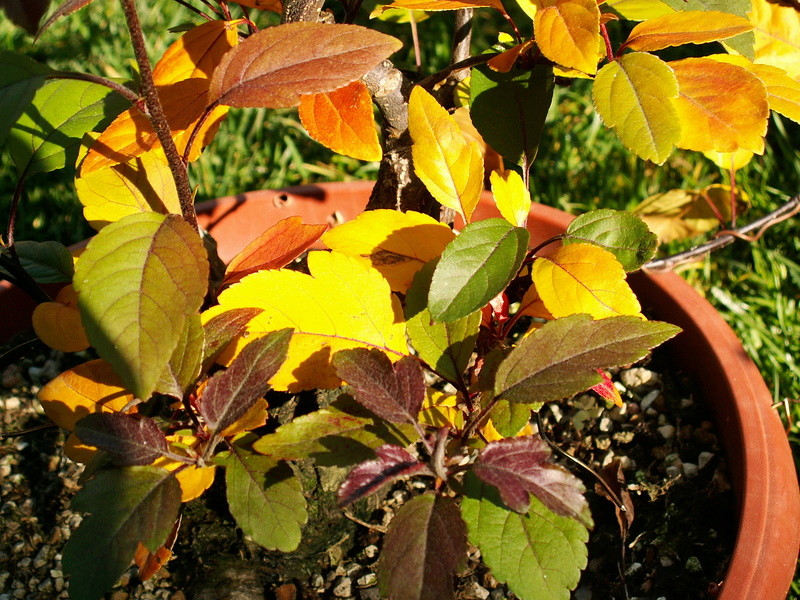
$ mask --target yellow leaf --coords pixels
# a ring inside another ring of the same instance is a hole
[[[284,269],[257,272],[246,277],[220,294],[219,304],[203,314],[205,321],[222,312],[236,308],[250,307],[261,308],[263,312],[249,322],[246,333],[235,341],[226,351],[222,360],[229,360],[247,343],[247,337],[290,327],[295,330],[289,347],[287,359],[270,382],[274,389],[294,392],[316,388],[333,388],[342,384],[330,364],[331,356],[339,350],[360,347],[383,349],[392,359],[408,354],[402,310],[399,302],[380,273],[357,260],[336,252],[315,251],[307,255],[310,275]]]
[[[678,96],[678,84],[671,68],[657,57],[644,53],[627,54],[603,67],[597,75],[592,91],[594,104],[607,126],[614,128],[621,141],[641,158],[663,164],[680,138],[680,127],[673,101]]]
[[[673,13],[673,9],[659,0],[607,0],[605,6],[611,8],[627,20],[642,21],[640,20],[650,19]]]
[[[553,320],[555,317],[547,309],[537,291],[535,285],[531,285],[525,293],[518,309],[519,314],[546,320]]]
[[[726,39],[751,30],[753,26],[746,18],[727,13],[716,11],[687,11],[665,15],[647,20],[635,26],[622,46],[639,51],[655,51],[668,47],[691,43],[699,44]]]
[[[90,345],[83,328],[77,302],[77,296],[72,285],[70,284],[60,290],[54,302],[44,302],[37,305],[32,316],[32,324],[37,335],[43,343],[52,348],[64,352],[77,352],[87,349]]]
[[[162,149],[159,147],[130,161],[104,167],[76,177],[75,184],[78,199],[84,207],[83,214],[91,226],[97,230],[130,214],[141,212],[156,212],[164,214],[181,214],[179,199],[173,178]]]
[[[240,433],[261,427],[268,421],[268,403],[264,398],[260,398],[256,402],[246,413],[220,433],[221,437],[229,438]]]
[[[87,445],[80,440],[75,433],[70,433],[65,442],[63,452],[66,457],[75,462],[85,464],[90,462],[94,457],[98,451],[96,447]]]
[[[598,48],[602,42],[599,31],[600,15],[596,0],[557,0],[555,4],[537,11],[534,20],[535,41],[544,56],[561,66],[592,74],[596,72],[599,58]]]
[[[540,0],[515,0],[516,3],[528,17],[532,20],[534,20],[537,10],[540,8],[541,2]]]
[[[186,463],[162,456],[153,462],[152,466],[162,468],[171,472],[181,468],[175,475],[181,489],[181,502],[187,502],[201,496],[204,491],[210,487],[214,480],[215,466],[201,467],[193,465],[186,465]],[[191,456],[187,449],[196,447],[199,442],[195,436],[174,434],[166,437],[170,451],[179,454]]]
[[[681,138],[677,144],[682,148],[701,151],[733,152],[741,147],[759,154],[763,153],[769,108],[765,86],[758,78],[741,67],[705,58],[690,58],[669,63],[678,81],[680,92],[675,102],[681,125]]]
[[[622,266],[610,252],[594,244],[576,243],[560,247],[547,256],[537,258],[533,263],[532,278],[537,291],[548,311],[556,318],[582,313],[586,313],[597,319],[618,315],[640,315],[641,307],[636,297],[625,280],[625,272]]]
[[[486,442],[499,441],[505,437],[497,431],[491,419],[489,419],[481,431]],[[533,435],[533,430],[531,424],[527,423],[520,431],[516,433],[514,437],[526,436]]]
[[[752,10],[749,14],[751,21],[754,25],[755,42],[754,51],[756,63],[771,65],[783,69],[792,79],[800,79],[800,13],[790,7],[781,6],[766,0],[753,0]]]
[[[376,19],[387,22],[399,24],[404,24],[413,22],[418,23],[430,17],[426,11],[391,8],[388,4],[377,4],[369,16],[370,19]]]
[[[480,149],[477,143],[465,140],[458,125],[451,115],[423,88],[415,87],[412,91],[409,103],[409,130],[412,140],[412,155],[415,171],[435,199],[443,205],[456,211],[468,222],[481,195],[483,178],[483,164]]]
[[[431,11],[457,10],[465,8],[473,8],[486,7],[493,8],[501,12],[505,13],[501,0],[396,0],[391,4],[387,5],[386,8]]]
[[[524,183],[521,176],[515,171],[510,170],[503,173],[494,170],[490,175],[491,187],[494,200],[502,216],[511,224],[520,227],[525,227],[531,205],[531,199],[530,192]]]
[[[364,212],[355,219],[326,232],[322,237],[322,242],[335,251],[346,255],[376,269],[385,277],[393,291],[407,293],[414,276],[425,263],[440,256],[445,247],[456,236],[450,228],[427,215],[413,211],[403,213],[393,210],[384,209]]]
[[[93,360],[62,373],[43,387],[38,395],[46,415],[60,427],[72,432],[76,422],[89,414],[101,412],[118,412],[130,402],[134,400],[134,396],[123,387],[120,379],[113,370],[110,364],[102,360]]]
[[[299,111],[300,120],[311,137],[335,152],[365,161],[379,161],[382,156],[382,149],[378,138],[370,93],[363,82],[357,80],[342,88],[326,93],[306,95],[300,98]]]
[[[503,170],[503,159],[495,150],[488,146],[472,122],[467,101],[466,105],[458,108],[453,112],[452,116],[459,127],[467,143],[472,142],[477,143],[483,158],[484,172],[494,170]]]
[[[747,70],[761,80],[766,87],[769,108],[796,122],[800,123],[800,81],[791,78],[784,70],[770,65],[754,63],[742,56],[727,54],[719,54],[706,57],[714,60],[739,66]]]
[[[464,415],[462,411],[457,408],[459,398],[455,395],[449,395],[432,388],[427,388],[425,397],[418,418],[419,422],[424,425],[428,425],[434,427],[440,427],[447,426],[455,430],[461,429],[464,425]]]
[[[731,153],[723,153],[712,151],[707,151],[702,154],[713,162],[719,167],[724,170],[737,170],[748,164],[754,155],[753,151],[739,149]]]

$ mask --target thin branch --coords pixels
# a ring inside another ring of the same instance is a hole
[[[211,16],[194,6],[189,3],[185,0],[173,0],[190,10],[194,12],[208,21],[215,20]]]
[[[135,5],[135,0],[121,0],[133,46],[134,52],[140,72],[145,102],[153,128],[163,148],[177,189],[183,217],[195,230],[199,232],[191,188],[189,183],[187,166],[182,160],[171,134],[167,120],[162,107],[154,81],[151,67],[146,48],[143,32]]]
[[[417,84],[422,87],[429,90],[452,74],[461,70],[468,69],[480,64],[486,63],[499,53],[487,53],[471,57],[450,65],[444,69],[425,78]]]
[[[695,261],[716,250],[724,247],[734,242],[737,238],[749,241],[754,241],[760,238],[766,230],[776,224],[792,217],[800,212],[800,195],[797,195],[775,210],[761,218],[746,225],[735,229],[721,232],[717,237],[701,245],[683,252],[661,259],[648,262],[642,268],[646,271],[669,271],[682,264]]]

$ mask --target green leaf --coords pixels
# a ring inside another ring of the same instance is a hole
[[[68,282],[72,280],[73,272],[73,260],[68,249],[63,245],[57,242],[51,241],[45,242],[21,241],[15,243],[16,252],[24,269],[40,284]],[[0,272],[6,272],[1,267]]]
[[[513,226],[503,219],[493,218],[468,225],[445,249],[434,271],[428,297],[428,307],[434,320],[442,322],[452,322],[467,316],[481,308],[504,289],[516,274],[526,253],[529,235],[526,229]]]
[[[199,314],[192,314],[187,319],[177,345],[156,386],[155,391],[164,394],[182,398],[187,388],[200,376],[204,343],[204,332]]]
[[[302,534],[302,525],[306,523],[308,516],[300,482],[294,475],[290,467],[271,458],[250,452],[239,444],[234,444],[225,460],[227,497],[229,508],[239,527],[256,542],[267,549],[291,552],[298,547]]]
[[[90,341],[101,357],[110,362],[127,387],[140,399],[149,398],[183,336],[186,320],[200,309],[206,290],[208,274],[208,260],[200,238],[180,216],[154,213],[140,213],[128,216],[107,226],[91,240],[76,267],[74,282],[83,323]]]
[[[500,73],[484,65],[473,69],[471,77],[471,102],[470,113],[473,123],[485,141],[505,158],[517,164],[531,164],[536,156],[543,126],[552,100],[554,79],[551,65],[535,65],[532,70],[513,69],[507,73]]]
[[[632,363],[644,357],[649,350],[677,334],[680,328],[666,323],[647,321],[631,316],[621,316],[595,320],[585,314],[576,314],[549,322],[526,338],[508,355],[498,368],[495,381],[495,395],[510,402],[531,403],[546,402],[574,395],[600,383],[602,379],[596,370]]]
[[[680,121],[673,100],[678,97],[678,84],[675,74],[667,64],[654,55],[642,52],[634,52],[623,56],[601,68],[596,77],[592,90],[593,103],[606,125],[613,128],[621,141],[641,158],[663,164],[681,137]]]
[[[660,0],[676,11],[716,11],[725,12],[742,17],[747,17],[752,8],[751,0]],[[753,32],[747,32],[725,41],[725,45],[730,47],[751,60],[755,58],[754,51],[755,37]]]
[[[85,133],[102,128],[128,105],[123,98],[106,87],[98,84],[75,80],[48,80],[36,93],[33,100],[9,133],[8,147],[19,174],[24,176],[51,171],[74,165],[77,159],[82,138]]]
[[[523,427],[529,423],[532,410],[537,409],[539,405],[535,404],[513,403],[503,400],[498,400],[496,405],[491,414],[491,421],[498,433],[505,437],[515,436]]]
[[[70,599],[75,600],[99,600],[113,585],[131,563],[137,546],[140,542],[153,553],[164,543],[178,515],[181,496],[180,486],[173,474],[158,468],[142,466],[99,471],[73,499],[72,510],[91,513],[72,534],[64,549],[63,558],[64,571],[70,575]]]
[[[406,330],[412,345],[422,359],[444,378],[454,382],[460,379],[469,362],[477,340],[482,313],[476,311],[460,319],[447,323],[438,323],[433,320],[427,306],[428,296],[436,262],[430,261],[415,276],[412,284],[406,296],[405,314],[406,320]]]
[[[413,427],[409,425],[391,425],[376,417],[347,397],[341,397],[329,406],[299,417],[280,427],[272,434],[265,435],[253,444],[253,449],[274,459],[296,460],[314,458],[319,465],[332,466],[349,466],[375,456],[372,450],[386,443],[406,447],[416,438]]]
[[[11,128],[33,99],[36,91],[44,84],[47,74],[52,72],[50,68],[23,55],[3,50],[0,54],[0,147],[4,144]]]
[[[635,271],[654,256],[658,242],[657,237],[640,218],[628,212],[609,209],[601,209],[582,214],[572,221],[568,227],[563,243],[587,242],[595,244],[611,252],[627,272]]]
[[[581,570],[587,565],[587,551],[586,546],[589,536],[586,526],[576,519],[557,515],[548,509],[534,496],[527,514],[516,513],[505,507],[496,488],[482,482],[470,472],[464,479],[465,497],[461,503],[462,516],[467,525],[469,541],[480,549],[482,558],[498,581],[507,583],[510,589],[522,600],[568,600],[572,589],[577,586]],[[585,520],[591,521],[587,514]]]
[[[467,549],[465,525],[454,502],[448,498],[431,493],[414,497],[403,505],[391,521],[384,540],[382,553],[378,568],[379,587],[384,597],[390,597],[394,600],[448,600],[454,597],[454,577],[457,566],[463,560]]]

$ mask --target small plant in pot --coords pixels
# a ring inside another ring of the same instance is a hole
[[[73,508],[88,515],[63,549],[72,598],[100,598],[134,560],[144,574],[152,570],[179,528],[180,505],[204,494],[217,476],[224,477],[228,507],[242,531],[265,548],[290,552],[299,545],[307,515],[305,495],[291,462],[314,458],[352,467],[337,493],[342,507],[360,501],[400,478],[418,477],[430,484],[399,509],[384,538],[378,576],[381,592],[388,598],[451,598],[458,568],[472,543],[493,575],[522,599],[567,598],[586,563],[586,543],[592,522],[579,478],[552,461],[550,446],[530,424],[544,404],[592,389],[612,404],[622,402],[605,370],[635,362],[679,331],[674,325],[647,320],[625,277],[652,259],[657,239],[639,217],[606,209],[580,215],[563,234],[529,248],[530,174],[556,82],[593,77],[592,97],[602,119],[637,156],[662,165],[675,147],[714,153],[726,165],[742,154],[761,152],[770,108],[796,119],[800,83],[756,52],[748,12],[773,10],[762,2],[737,4],[730,12],[708,11],[698,3],[667,2],[641,14],[587,0],[520,2],[511,15],[497,0],[398,0],[386,9],[454,12],[456,25],[453,64],[414,82],[389,61],[401,42],[362,24],[358,0],[323,15],[319,0],[204,2],[186,15],[209,19],[182,32],[151,69],[134,0],[121,0],[141,79],[129,87],[97,76],[59,72],[18,54],[3,52],[2,86],[19,101],[2,106],[1,131],[20,174],[1,260],[3,276],[41,300],[32,321],[43,342],[67,353],[91,348],[99,357],[60,374],[40,391],[45,414],[71,433],[64,452],[87,465]],[[297,106],[308,134],[337,152],[382,163],[368,209],[354,220],[332,228],[291,218],[279,221],[224,266],[210,237],[198,228],[188,171],[230,108]],[[75,261],[63,245],[15,241],[14,222],[27,177],[76,164],[75,188],[87,219],[99,232]],[[270,422],[268,391],[298,393],[316,389],[339,391],[313,409],[276,427]],[[498,12],[512,33],[472,55],[468,35],[475,10]],[[688,222],[704,211],[735,222],[736,193],[689,193],[681,207]],[[668,61],[654,54],[672,46],[724,41],[732,53]],[[41,29],[64,17],[75,19],[91,0],[68,0],[56,7]],[[501,217],[473,219],[486,178]],[[281,11],[282,23],[258,29],[248,9]],[[39,21],[33,6],[11,2],[7,14]],[[38,285],[51,280],[70,281],[52,301]],[[626,34],[612,24],[625,18],[642,21]],[[383,144],[377,135],[372,102],[380,108]],[[328,249],[306,251],[319,241]]]

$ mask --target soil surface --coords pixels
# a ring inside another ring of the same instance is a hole
[[[735,507],[713,423],[689,383],[679,375],[664,377],[666,366],[657,354],[649,363],[618,371],[614,378],[625,402],[622,408],[606,409],[605,402],[590,394],[545,407],[541,412],[541,428],[558,447],[606,475],[614,494],[604,491],[593,475],[563,455],[557,459],[585,481],[595,524],[590,540],[589,564],[572,596],[574,600],[683,600],[716,598],[735,539]],[[173,558],[150,579],[142,583],[133,568],[107,596],[107,600],[261,600],[339,599],[378,600],[375,571],[384,526],[404,500],[426,488],[424,481],[405,481],[390,489],[382,501],[363,506],[351,516],[374,525],[368,528],[342,516],[334,501],[336,483],[344,473],[317,471],[319,501],[299,550],[288,555],[264,551],[242,537],[221,500],[223,482],[217,481],[210,495],[187,504]],[[82,468],[61,456],[64,434],[50,425],[34,397],[39,388],[63,369],[84,361],[86,357],[30,348],[0,366],[0,423],[3,435],[0,451],[0,600],[48,600],[67,597],[68,583],[61,569],[60,550],[82,517],[68,509]],[[499,600],[516,598],[480,564],[480,553],[473,548],[459,582],[457,598],[464,600]],[[623,512],[617,511],[608,497],[615,494],[628,508]]]

